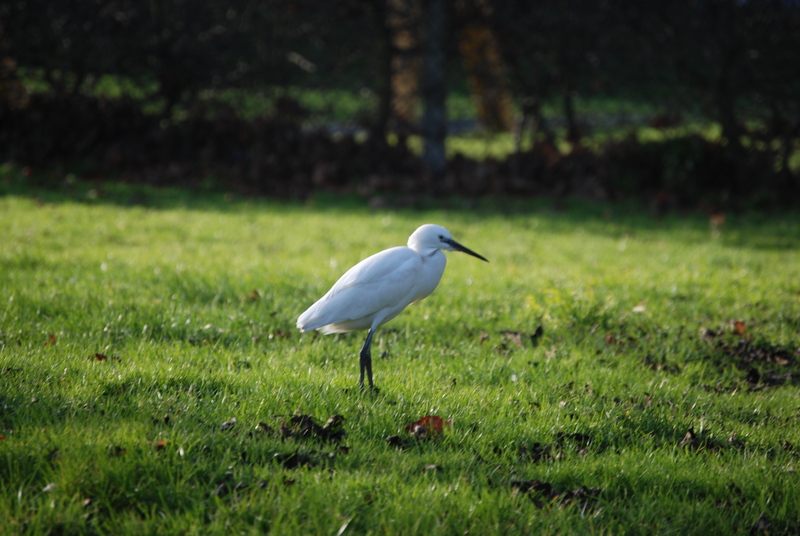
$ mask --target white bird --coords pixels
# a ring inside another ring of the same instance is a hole
[[[371,342],[376,329],[381,325],[393,319],[409,305],[426,297],[435,290],[444,272],[446,261],[443,251],[460,251],[488,262],[485,258],[456,242],[444,227],[432,224],[424,224],[409,237],[407,247],[395,247],[382,251],[363,260],[346,272],[324,296],[298,317],[297,326],[302,332],[313,330],[328,334],[370,329],[360,353],[360,388],[364,390],[364,376],[366,371],[370,388],[374,388],[373,383],[371,357]]]

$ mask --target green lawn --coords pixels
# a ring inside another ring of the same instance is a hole
[[[693,215],[656,221],[635,208],[570,203],[556,211],[546,203],[486,201],[469,210],[451,199],[447,209],[375,211],[324,199],[306,205],[202,196],[179,190],[135,192],[111,186],[91,191],[79,183],[68,193],[8,193],[0,201],[0,534],[545,534],[564,533],[649,534],[795,533],[800,530],[800,395],[797,388],[800,371],[800,218],[794,215],[729,214],[719,233],[712,233],[706,217]],[[453,252],[438,291],[379,330],[373,348],[376,393],[359,393],[357,353],[365,333],[331,336],[298,333],[295,318],[354,263],[376,251],[403,243],[419,223],[445,224],[459,241],[490,259],[490,264]],[[332,415],[342,415],[344,436],[318,431],[304,436],[291,419],[309,413],[321,426]],[[404,428],[427,414],[453,420],[443,433],[416,440]]]

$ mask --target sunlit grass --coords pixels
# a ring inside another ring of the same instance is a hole
[[[486,200],[470,210],[372,211],[322,198],[303,206],[106,185],[99,196],[78,182],[70,191],[0,196],[0,423],[0,516],[8,533],[167,533],[408,534],[748,532],[763,518],[778,532],[796,532],[800,515],[796,470],[800,429],[795,425],[800,398],[793,376],[778,386],[748,384],[747,371],[721,349],[742,339],[794,350],[800,339],[800,223],[794,215],[732,215],[717,235],[699,215],[655,221],[633,207],[569,203],[558,212],[543,203]],[[491,259],[489,264],[453,253],[439,289],[380,330],[373,348],[377,395],[357,392],[357,355],[364,333],[339,336],[302,335],[293,327],[297,316],[355,262],[381,249],[402,243],[424,221],[445,224],[459,241]],[[297,412],[312,414],[323,424],[330,415],[344,415],[344,445],[264,434],[257,427],[260,421],[276,429]],[[415,442],[403,427],[428,413],[454,419],[442,437]],[[784,365],[754,362],[763,372],[797,373],[797,354]],[[556,494],[514,491],[525,481],[549,482]],[[313,465],[290,470],[279,461],[294,452],[307,456]],[[581,487],[599,492],[596,499],[573,499]],[[399,451],[384,440],[399,434],[407,448]],[[745,336],[733,334],[733,321],[744,322]],[[238,424],[223,432],[220,425],[235,417]],[[697,440],[683,440],[692,428]]]

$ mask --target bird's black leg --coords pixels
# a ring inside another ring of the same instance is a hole
[[[364,391],[364,375],[366,370],[370,389],[374,389],[372,373],[371,344],[374,333],[374,329],[370,329],[359,355],[360,359],[360,389]]]

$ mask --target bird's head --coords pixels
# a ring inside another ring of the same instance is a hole
[[[487,262],[489,261],[482,256],[463,246],[454,240],[448,230],[440,225],[430,224],[425,224],[418,228],[409,238],[408,243],[408,247],[424,255],[433,253],[437,250],[454,251],[458,251],[466,253]]]

